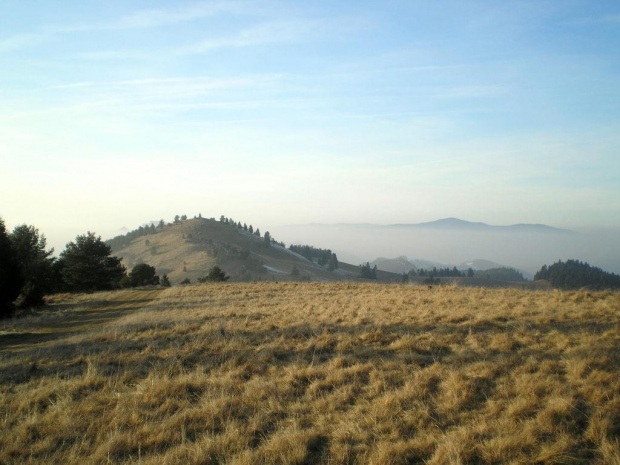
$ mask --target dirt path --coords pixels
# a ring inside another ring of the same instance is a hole
[[[43,348],[48,342],[81,332],[96,329],[115,320],[144,308],[159,297],[164,289],[133,289],[128,290],[87,294],[54,296],[49,304],[32,315],[21,318],[16,318],[0,323],[0,352],[14,352],[35,347]]]

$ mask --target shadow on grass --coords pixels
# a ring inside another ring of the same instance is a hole
[[[78,334],[81,329],[92,329],[127,314],[125,310],[99,311],[79,313],[76,320],[68,320],[65,328],[53,333],[35,333],[7,334],[0,336],[0,358],[4,363],[4,368],[0,374],[0,384],[19,383],[51,375],[63,378],[83,375],[87,367],[83,364],[76,371],[76,361],[89,357],[95,360],[100,356],[99,371],[102,375],[124,376],[135,380],[145,376],[154,369],[163,369],[172,374],[199,368],[205,372],[221,368],[225,364],[241,367],[252,367],[245,379],[274,367],[303,366],[328,363],[338,357],[345,366],[357,364],[396,362],[411,369],[422,368],[437,363],[459,366],[466,364],[511,357],[522,361],[530,357],[561,359],[562,354],[540,354],[536,350],[517,345],[511,350],[484,349],[477,351],[454,352],[442,337],[449,335],[456,336],[457,340],[465,340],[471,328],[463,324],[423,325],[380,325],[364,324],[352,326],[342,326],[337,324],[303,325],[255,330],[223,330],[217,323],[209,330],[200,332],[200,344],[195,343],[197,335],[191,330],[179,331],[171,325],[145,322],[119,327],[117,334],[104,333],[75,341],[61,339]],[[571,333],[578,330],[572,322],[554,324],[553,326],[530,324],[527,332],[542,334],[552,331]],[[484,324],[472,328],[474,335],[496,334],[500,331],[512,331],[498,324]],[[390,345],[406,335],[415,337],[434,336],[404,347]],[[615,325],[590,323],[580,330],[597,335]],[[173,358],[163,358],[156,354],[171,348],[180,355]],[[482,384],[478,389],[484,393],[492,387]],[[343,340],[350,341],[342,347],[338,343]],[[192,349],[183,351],[178,349],[185,346]],[[32,364],[24,364],[24,358]]]
[[[105,324],[142,309],[154,300],[154,296],[144,298],[111,300],[104,300],[100,299],[70,304],[51,305],[40,310],[37,318],[33,320],[16,320],[11,332],[0,334],[0,353],[4,352],[21,351],[29,349],[40,349],[48,342],[65,338],[86,331],[97,329]],[[132,293],[142,293],[139,289]]]

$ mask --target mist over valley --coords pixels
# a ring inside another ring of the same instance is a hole
[[[288,225],[273,229],[274,233],[286,242],[312,243],[319,247],[329,247],[336,251],[341,259],[353,263],[372,261],[380,257],[393,258],[404,256],[411,260],[424,260],[431,264],[441,264],[460,267],[465,263],[475,260],[487,260],[499,264],[520,269],[530,275],[539,270],[542,265],[560,260],[575,259],[586,261],[610,272],[620,273],[620,251],[617,246],[618,231],[611,230],[580,232],[557,228],[545,225],[530,225],[494,226],[454,219],[447,219],[429,223],[388,225],[364,224],[322,224]]]

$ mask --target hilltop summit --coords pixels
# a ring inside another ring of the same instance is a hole
[[[112,239],[108,241],[115,255],[122,257],[123,264],[129,269],[140,263],[147,263],[155,267],[159,275],[166,274],[174,284],[187,279],[194,283],[198,278],[207,274],[210,268],[217,265],[224,269],[235,281],[278,280],[302,279],[317,281],[336,281],[355,278],[356,274],[349,270],[330,270],[288,249],[281,244],[267,240],[253,231],[245,230],[236,224],[204,218],[178,219],[172,224],[151,225]]]

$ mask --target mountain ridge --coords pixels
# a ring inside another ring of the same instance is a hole
[[[532,232],[543,232],[561,234],[579,234],[574,231],[567,229],[560,228],[540,223],[518,223],[507,225],[493,225],[482,222],[475,222],[464,220],[454,217],[449,217],[427,222],[413,223],[397,223],[389,224],[367,223],[318,223],[296,224],[285,225],[284,227],[306,226],[313,227],[378,228],[401,229],[428,229],[481,231]]]

